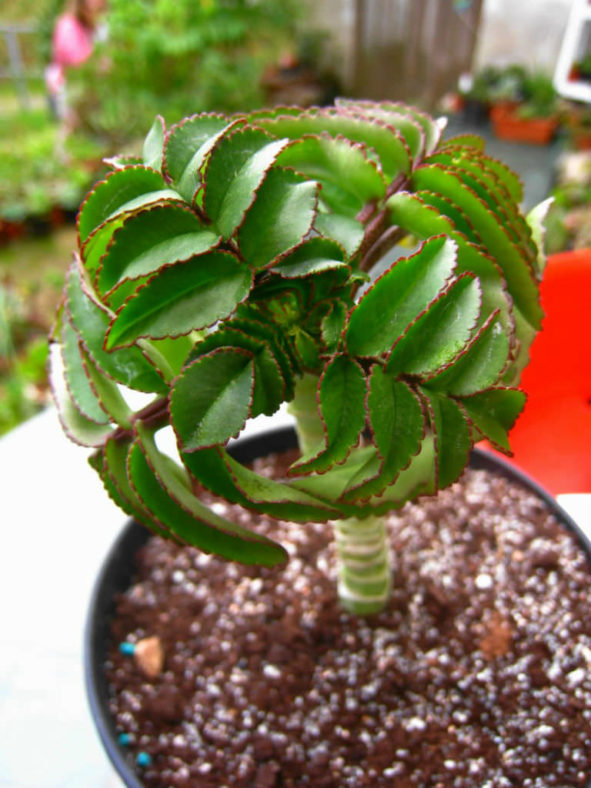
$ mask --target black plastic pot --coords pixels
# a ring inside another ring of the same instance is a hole
[[[110,622],[114,612],[116,595],[126,590],[132,582],[136,551],[150,538],[151,532],[137,522],[130,521],[113,544],[104,562],[94,587],[89,609],[84,640],[84,663],[87,694],[92,715],[103,745],[115,769],[128,788],[143,788],[143,784],[136,774],[132,757],[118,742],[118,735],[114,721],[108,710],[108,686],[103,667],[107,657],[107,648],[110,632]],[[498,473],[522,485],[542,499],[557,519],[569,531],[575,535],[591,564],[591,542],[578,526],[550,495],[528,477],[496,456],[476,449],[471,456],[470,467]],[[295,433],[292,428],[286,427],[239,440],[232,449],[233,456],[243,463],[273,452],[297,446]],[[591,788],[591,778],[586,787]]]

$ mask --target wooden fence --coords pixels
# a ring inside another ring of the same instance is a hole
[[[377,99],[397,99],[415,102],[427,107],[433,107],[444,94],[454,88],[461,73],[470,70],[475,47],[483,0],[465,0],[461,2],[450,0],[354,0],[353,65],[351,77],[351,89],[356,95]]]

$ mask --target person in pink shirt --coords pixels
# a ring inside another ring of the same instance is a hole
[[[67,70],[79,66],[89,58],[93,51],[95,41],[99,31],[98,20],[105,7],[104,0],[75,0],[57,19],[52,36],[52,60],[45,72],[45,79],[52,111],[59,120],[65,122],[67,126],[71,126],[74,120],[68,107],[66,95],[66,80]]]

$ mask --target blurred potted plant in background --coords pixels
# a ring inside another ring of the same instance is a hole
[[[495,135],[501,139],[534,144],[548,144],[553,138],[559,123],[557,96],[551,78],[543,72],[528,70],[520,66],[510,66],[503,74],[497,83],[491,115],[491,119]]]

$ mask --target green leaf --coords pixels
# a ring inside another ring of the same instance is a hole
[[[398,192],[389,198],[386,203],[392,224],[409,231],[422,240],[435,235],[442,234],[448,235],[454,231],[454,224],[448,217],[439,212],[433,207],[424,202],[418,195],[407,192]]]
[[[171,469],[157,449],[148,431],[138,424],[138,442],[132,446],[128,462],[130,481],[144,507],[148,509],[156,523],[170,532],[181,541],[225,558],[247,564],[259,564],[270,566],[285,562],[287,555],[282,547],[265,537],[254,533],[217,515],[198,500]]]
[[[174,381],[170,398],[170,409],[173,426],[184,451],[193,451],[218,444],[224,444],[232,437],[236,437],[250,414],[253,395],[254,377],[254,361],[251,354],[241,349],[219,348],[189,364]]]
[[[427,189],[450,198],[470,219],[487,248],[501,268],[516,305],[533,327],[539,328],[542,316],[539,300],[538,286],[525,253],[511,241],[505,229],[491,211],[457,175],[446,171],[438,165],[418,167],[413,174],[413,184],[416,189]]]
[[[343,250],[338,244],[328,239],[320,238],[311,238],[300,245],[294,251],[283,257],[281,261],[273,267],[272,271],[286,278],[297,278],[317,274],[324,271],[347,267]]]
[[[485,321],[494,311],[498,310],[503,327],[513,346],[515,326],[512,311],[512,303],[507,293],[501,270],[491,258],[486,256],[482,248],[468,242],[464,236],[455,230],[451,221],[418,196],[407,193],[397,193],[388,202],[392,222],[410,232],[422,240],[439,233],[448,234],[458,246],[456,274],[471,273],[477,277],[482,287],[481,323]],[[530,340],[531,326],[528,334],[517,337],[522,345],[525,340],[528,347]]]
[[[344,249],[348,258],[352,257],[358,252],[364,237],[364,228],[361,222],[351,217],[337,214],[327,213],[319,213],[316,218],[315,223],[316,230],[322,235],[334,240]]]
[[[248,296],[253,280],[251,270],[231,254],[222,252],[212,252],[164,269],[150,278],[147,283],[125,302],[110,325],[105,344],[107,350],[125,345],[130,345],[140,337],[160,338],[177,336],[208,327],[232,313],[239,302]]]
[[[99,472],[106,490],[115,503],[126,513],[153,530],[157,534],[166,538],[171,538],[170,532],[158,526],[152,519],[149,511],[144,506],[129,482],[127,470],[127,464],[130,450],[134,444],[131,439],[119,440],[109,437],[103,449],[103,468]]]
[[[327,502],[298,490],[288,483],[263,477],[240,464],[225,451],[219,448],[213,448],[182,455],[183,462],[201,484],[224,499],[273,516],[297,522],[322,522],[340,516],[339,510]]]
[[[420,401],[412,389],[404,381],[397,381],[377,364],[373,367],[369,383],[368,407],[372,431],[377,452],[358,472],[350,481],[344,499],[349,502],[381,493],[389,485],[394,481],[402,470],[410,464],[412,457],[418,454],[425,434],[425,421]]]
[[[460,405],[452,399],[421,388],[422,394],[428,402],[434,432],[436,439],[437,477],[437,485],[441,490],[456,481],[467,465],[472,444],[470,426],[465,413]]]
[[[195,194],[201,183],[200,172],[208,154],[220,135],[234,125],[225,116],[213,114],[203,114],[191,117],[171,127],[166,139],[164,157],[166,170],[174,182],[178,191],[187,202],[192,202]]]
[[[311,178],[318,180],[322,186],[320,197],[321,202],[334,212],[354,218],[368,201],[381,200],[385,195],[385,178],[373,161],[367,158],[362,147],[345,139],[322,136],[313,136],[291,142],[277,157],[277,165],[291,167]]]
[[[227,326],[237,330],[255,340],[261,340],[277,364],[285,385],[281,398],[289,401],[293,396],[293,388],[295,381],[295,359],[288,341],[284,334],[271,322],[266,320],[253,309],[243,309],[239,306],[237,311],[238,317],[233,319]],[[243,345],[255,354],[260,353],[260,346],[256,348],[250,345]],[[255,374],[255,396],[257,383]]]
[[[157,351],[163,355],[172,370],[173,375],[177,375],[181,370],[187,360],[187,358],[195,343],[195,337],[191,335],[175,337],[168,337],[157,340],[152,340],[151,344],[155,347]]]
[[[84,291],[77,266],[73,264],[66,278],[67,308],[73,324],[81,338],[87,351],[101,370],[118,382],[137,390],[167,394],[168,387],[156,369],[138,348],[127,348],[110,352],[104,350],[103,345],[109,326],[110,316],[90,298],[88,294]]]
[[[344,110],[310,108],[297,115],[281,114],[264,118],[257,115],[255,123],[280,138],[299,139],[305,135],[326,133],[333,137],[342,136],[354,142],[359,143],[374,151],[385,174],[391,179],[400,173],[409,174],[411,163],[409,150],[401,135],[393,128],[374,118],[367,118],[352,105]]]
[[[368,290],[351,313],[346,333],[348,351],[354,356],[374,356],[389,350],[405,332],[407,328],[445,287],[453,273],[456,265],[456,244],[448,238],[436,237],[425,242],[416,254],[396,261]]]
[[[87,372],[91,385],[103,407],[105,408],[114,422],[125,429],[130,428],[132,413],[116,384],[111,380],[100,372],[93,362],[90,356],[81,348],[85,368]]]
[[[316,211],[318,184],[293,171],[274,167],[267,174],[259,189],[254,202],[246,215],[238,233],[238,243],[242,255],[248,264],[255,268],[264,268],[274,260],[300,243],[310,230],[314,221]]]
[[[296,328],[294,335],[294,344],[299,360],[299,366],[305,370],[313,370],[319,365],[319,354],[320,350],[317,343],[308,332],[301,328]]]
[[[549,211],[554,201],[554,197],[550,197],[531,209],[527,215],[526,220],[531,229],[534,241],[538,250],[538,254],[535,263],[538,276],[542,275],[546,265],[545,242],[546,229],[545,222]]]
[[[337,349],[343,333],[348,314],[348,310],[346,305],[342,300],[334,299],[330,302],[330,308],[326,315],[321,322],[321,330],[322,340],[327,353],[334,353]]]
[[[361,111],[364,117],[369,117],[380,120],[396,129],[402,136],[409,148],[412,158],[415,159],[423,155],[426,145],[426,138],[422,120],[414,117],[410,108],[403,104],[392,102],[359,101],[354,99],[337,99],[337,106],[348,108],[355,111]]]
[[[287,145],[287,140],[274,140],[260,129],[240,129],[220,138],[212,150],[205,172],[205,189],[203,205],[208,216],[224,238],[229,238],[241,223],[246,212],[253,203],[256,191],[262,182],[267,172],[276,160],[280,152]]]
[[[98,424],[84,416],[73,401],[67,386],[63,361],[59,346],[55,343],[51,343],[50,350],[49,379],[60,422],[64,431],[72,441],[82,446],[95,447],[103,445],[106,440],[113,430],[110,424]]]
[[[149,167],[161,172],[163,163],[163,150],[165,134],[165,125],[164,120],[159,114],[155,119],[153,124],[144,142],[142,156],[144,164]]]
[[[104,224],[90,235],[86,242],[81,246],[81,258],[84,268],[92,278],[98,270],[100,265],[114,234],[123,224],[124,218],[121,217]]]
[[[370,508],[377,513],[384,513],[395,507],[400,507],[410,500],[414,500],[420,495],[425,494],[429,495],[436,493],[436,467],[435,442],[433,432],[428,428],[417,455],[413,456],[408,467],[402,470],[394,482],[386,488],[384,492],[377,496],[370,497],[365,504],[366,508]]]
[[[103,259],[98,278],[98,286],[101,292],[106,293],[124,280],[135,279],[151,274],[168,265],[188,260],[192,257],[210,251],[220,240],[220,236],[204,226],[191,209],[180,204],[166,204],[153,207],[132,215],[125,220],[122,227],[116,232]]]
[[[319,389],[320,412],[325,429],[325,445],[312,457],[305,457],[292,465],[289,473],[306,473],[326,470],[334,464],[344,461],[358,440],[365,423],[365,405],[366,383],[363,371],[357,363],[346,356],[340,355],[331,360],[326,367],[320,380]]]
[[[481,299],[481,290],[478,280],[465,273],[455,281],[429,305],[394,346],[388,357],[386,368],[388,372],[396,374],[424,375],[432,373],[450,362],[465,346],[476,327],[480,311]]]
[[[511,454],[508,433],[514,425],[526,402],[526,394],[520,390],[507,388],[495,388],[462,398],[462,403],[471,421],[479,432],[484,436],[498,449],[506,453]]]
[[[85,242],[93,231],[106,221],[120,215],[162,200],[181,199],[178,193],[168,188],[164,179],[159,172],[142,166],[129,166],[111,173],[93,189],[83,204],[78,217],[78,232],[81,244]]]
[[[485,141],[482,137],[475,134],[467,133],[454,136],[443,141],[439,147],[440,150],[446,150],[451,147],[452,148],[466,147],[472,149],[483,152],[485,148]]]
[[[108,424],[111,419],[97,396],[97,392],[90,382],[78,336],[69,319],[64,314],[61,329],[61,351],[63,360],[65,380],[72,401],[84,417],[98,424]]]
[[[448,367],[431,378],[426,385],[430,390],[445,391],[452,395],[463,396],[484,390],[499,382],[500,377],[506,365],[509,348],[509,341],[495,312],[470,342],[465,352]]]
[[[246,333],[250,327],[238,328],[240,321],[232,321],[223,327],[210,334],[196,346],[190,356],[190,361],[208,354],[217,349],[237,349],[245,351],[251,356],[254,364],[254,388],[250,415],[254,417],[261,414],[272,415],[284,399],[286,384],[282,372],[282,362],[278,361],[276,355],[272,350],[274,342],[269,342],[264,335],[255,330],[254,334]],[[289,370],[289,380],[293,373]]]

